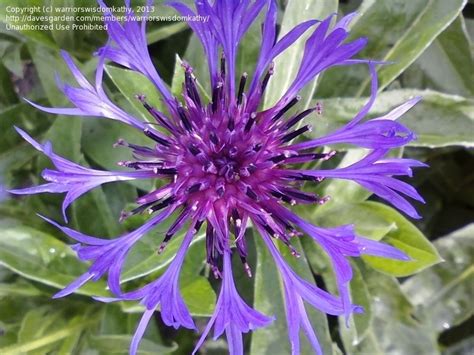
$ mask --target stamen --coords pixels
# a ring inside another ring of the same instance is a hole
[[[263,146],[263,144],[262,143],[258,143],[254,145],[253,149],[255,152],[259,152]]]
[[[244,72],[241,77],[239,87],[238,94],[237,99],[238,97],[238,104],[239,106],[242,102],[243,94],[247,78],[248,74],[245,72]]]
[[[287,130],[296,124],[301,120],[311,113],[315,110],[317,110],[317,108],[311,108],[304,111],[289,119],[282,128],[283,130]]]
[[[298,95],[294,98],[284,107],[272,118],[272,122],[274,122],[278,120],[280,118],[297,103],[301,100],[301,96]]]
[[[197,156],[201,151],[194,145],[196,144],[190,144],[188,147],[188,148],[192,155]]]
[[[190,194],[196,192],[198,192],[200,189],[202,184],[201,183],[197,183],[193,185],[188,188],[187,191]]]
[[[176,219],[170,227],[168,231],[166,232],[165,237],[160,246],[158,250],[158,254],[161,254],[166,247],[168,243],[187,218],[190,212],[190,208],[186,207],[185,207],[181,213]]]
[[[173,133],[174,132],[174,128],[170,123],[166,117],[164,116],[157,110],[148,104],[145,100],[145,95],[136,95],[135,97],[141,102],[144,107],[153,117],[158,122],[171,132]]]
[[[265,224],[263,224],[264,229],[266,230],[268,234],[274,238],[278,239],[279,238],[279,234],[274,231],[266,222]]]
[[[222,198],[225,192],[225,182],[221,180],[217,182],[216,187],[216,191],[219,197]]]
[[[167,147],[171,146],[171,142],[170,142],[164,138],[160,137],[154,132],[147,128],[146,127],[143,131],[146,136],[158,143]]]
[[[308,153],[300,154],[292,156],[287,159],[286,163],[290,164],[295,163],[303,163],[316,160],[321,160],[326,161],[333,157],[336,153],[334,150],[327,153]]]
[[[258,196],[253,189],[249,186],[247,186],[246,191],[246,195],[252,199],[256,201],[259,201]]]
[[[153,170],[155,174],[166,175],[176,175],[177,173],[177,169],[175,168],[154,168]]]
[[[199,107],[201,106],[201,102],[198,90],[197,89],[195,84],[195,80],[192,76],[190,70],[186,69],[185,74],[185,84],[188,95],[197,106]]]
[[[286,143],[292,140],[302,134],[308,131],[311,131],[311,126],[309,125],[305,125],[299,129],[292,132],[282,137],[281,140],[284,143]]]
[[[274,64],[273,61],[270,65],[268,70],[262,82],[261,86],[261,90],[262,94],[264,93],[267,87],[270,77],[273,75],[274,71]]]
[[[174,196],[171,196],[169,197],[157,204],[149,208],[149,214],[153,214],[153,213],[162,209],[166,207],[175,202],[175,200]],[[151,202],[153,203],[149,203],[148,205],[151,205],[156,202]]]
[[[288,157],[286,154],[280,154],[278,155],[268,159],[269,160],[276,164],[277,164],[289,158]]]
[[[247,168],[250,174],[251,173],[252,173],[256,171],[257,169],[256,165],[255,165],[252,163],[250,163]]]
[[[234,130],[235,126],[234,118],[230,116],[229,115],[227,128],[232,132]]]
[[[288,196],[284,194],[274,190],[272,190],[271,193],[274,197],[281,199],[283,201],[292,205],[295,205],[296,203],[296,201]]]
[[[216,145],[218,145],[219,141],[217,135],[213,132],[212,131],[209,135],[209,138],[212,143]]]
[[[216,86],[213,88],[212,93],[212,111],[215,112],[217,111],[218,104],[220,100],[222,88],[223,88],[223,84],[222,82],[218,82]]]
[[[118,164],[116,165],[135,169],[149,169],[160,168],[163,166],[163,162],[159,162],[139,161],[120,161],[116,163]]]
[[[189,120],[186,115],[185,109],[181,106],[177,106],[179,107],[177,108],[179,116],[182,122],[184,127],[188,132],[192,131],[193,128],[190,121]]]
[[[193,233],[196,234],[198,233],[205,220],[204,219],[202,220],[198,220],[195,224],[194,228]]]
[[[244,129],[245,132],[249,132],[255,122],[256,118],[256,113],[251,113],[247,122]]]
[[[226,70],[226,60],[224,54],[222,54],[220,62],[221,70],[221,77],[224,78],[225,78]]]
[[[319,201],[319,198],[317,196],[300,191],[291,189],[284,189],[283,191],[287,194],[294,197],[294,198],[310,202],[315,202]]]

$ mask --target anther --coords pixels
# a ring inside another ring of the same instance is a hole
[[[146,136],[158,143],[167,147],[168,147],[172,144],[167,140],[165,139],[160,137],[155,133],[149,129],[147,128],[146,127],[143,131]]]
[[[255,122],[256,118],[256,113],[251,113],[247,122],[244,129],[246,131],[244,132],[249,132]]]
[[[198,233],[200,229],[204,222],[204,218],[203,220],[199,220],[195,223],[193,233],[196,234]]]
[[[144,100],[146,99],[145,95],[139,94],[135,96],[142,104],[147,111],[160,123],[171,132],[175,131],[168,121],[161,113],[151,106]]]
[[[317,110],[317,108],[310,108],[296,115],[288,120],[283,127],[284,130],[287,130],[296,124],[301,120],[304,119],[304,118],[315,110]]]
[[[258,196],[253,189],[249,186],[247,186],[246,191],[246,195],[252,199],[256,201],[259,201]]]
[[[221,77],[224,78],[226,73],[226,60],[224,54],[222,54],[220,62],[221,68]]]
[[[258,143],[253,146],[253,150],[256,152],[259,152],[263,146],[263,144],[262,143]]]
[[[164,208],[175,202],[175,198],[172,196],[169,197],[157,204],[149,208],[149,213],[151,214]],[[153,203],[148,204],[149,205]]]
[[[285,143],[290,141],[302,134],[308,131],[311,131],[311,127],[310,125],[306,125],[296,130],[287,134],[281,138],[281,141]]]
[[[301,100],[301,96],[297,95],[296,97],[292,99],[289,103],[278,112],[272,119],[273,122],[277,121],[280,118],[297,103]]]
[[[197,156],[200,152],[200,150],[194,145],[196,144],[190,144],[188,147],[188,148],[192,155]]]
[[[227,127],[230,132],[234,131],[235,125],[235,123],[234,118],[229,116],[228,120],[228,124]]]
[[[213,88],[212,93],[212,111],[215,112],[217,111],[217,106],[219,102],[223,85],[223,83],[222,82],[218,82],[216,86]]]
[[[209,135],[209,138],[212,143],[216,145],[220,142],[219,141],[217,135],[213,132],[212,131]]]
[[[154,168],[153,170],[155,174],[166,175],[176,175],[177,173],[177,169],[175,168]]]
[[[179,116],[182,122],[185,129],[190,132],[193,129],[191,123],[187,117],[186,114],[185,110],[182,106],[178,106],[178,108],[177,108]]]
[[[268,70],[262,82],[261,87],[261,92],[263,93],[266,89],[270,78],[273,74],[274,70],[274,65],[273,61],[270,65]]]
[[[203,184],[199,183],[197,183],[193,185],[188,188],[187,191],[188,193],[192,193],[200,191],[201,185]]]
[[[239,87],[238,94],[237,99],[238,97],[238,104],[239,106],[242,102],[243,94],[247,78],[248,75],[245,71],[241,77]]]
[[[284,194],[274,190],[272,190],[271,193],[274,197],[281,199],[282,201],[290,204],[293,205],[297,202],[288,196]]]
[[[194,102],[197,106],[201,107],[201,102],[199,94],[195,84],[195,79],[192,77],[190,67],[187,67],[190,69],[186,69],[185,74],[185,82],[186,90],[189,96]]]

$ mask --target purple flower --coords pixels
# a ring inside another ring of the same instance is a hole
[[[423,201],[415,189],[405,182],[397,180],[396,176],[412,176],[411,168],[425,166],[416,160],[385,157],[391,149],[404,146],[416,136],[397,120],[420,100],[414,98],[381,117],[363,121],[377,98],[376,61],[354,58],[368,42],[363,38],[348,41],[348,25],[355,14],[347,15],[331,27],[332,17],[304,22],[279,39],[276,32],[277,5],[275,0],[195,1],[195,9],[179,2],[170,3],[181,15],[198,15],[210,21],[189,23],[202,44],[207,57],[211,86],[210,103],[202,97],[191,65],[184,64],[183,102],[173,96],[153,65],[147,49],[145,28],[146,18],[137,23],[127,0],[127,19],[122,23],[98,0],[104,11],[110,39],[97,53],[99,59],[94,86],[89,83],[68,54],[62,55],[80,87],[59,84],[73,108],[48,108],[32,103],[36,108],[55,114],[88,116],[118,120],[144,133],[150,140],[150,146],[141,146],[121,140],[116,143],[129,148],[135,160],[118,163],[132,171],[104,171],[86,168],[56,155],[48,142],[42,146],[18,128],[19,133],[32,145],[51,159],[56,168],[43,171],[43,178],[49,182],[39,186],[10,191],[17,194],[66,193],[62,212],[82,194],[104,183],[138,179],[160,179],[165,184],[137,198],[137,208],[121,214],[120,219],[147,211],[153,216],[141,227],[112,240],[91,237],[46,219],[80,244],[73,246],[81,260],[91,262],[89,270],[55,296],[66,296],[90,280],[97,280],[107,273],[109,287],[116,297],[98,299],[102,301],[139,300],[146,309],[133,338],[130,353],[135,355],[149,320],[159,305],[163,322],[169,326],[195,329],[195,325],[179,290],[179,276],[187,250],[197,231],[205,224],[207,261],[216,278],[223,278],[215,310],[195,350],[201,345],[213,326],[215,338],[226,332],[231,354],[243,354],[242,334],[269,324],[273,319],[251,308],[240,296],[233,279],[231,259],[236,252],[248,274],[252,275],[247,259],[248,250],[246,230],[252,222],[274,259],[284,286],[288,330],[293,354],[299,354],[299,332],[302,328],[317,354],[322,351],[304,308],[308,305],[328,314],[349,316],[363,311],[361,307],[351,303],[349,288],[352,272],[348,258],[365,254],[404,260],[408,257],[391,246],[356,235],[352,225],[323,228],[304,220],[290,210],[289,206],[300,204],[316,205],[325,203],[330,199],[301,190],[301,183],[316,184],[324,178],[351,180],[366,188],[412,217],[420,217],[405,196]],[[318,106],[289,114],[301,101],[297,93],[326,69],[344,65],[368,65],[372,84],[369,100],[348,124],[324,136],[308,140],[301,139],[311,127],[301,122],[322,109]],[[160,253],[179,230],[188,228],[176,256],[161,277],[137,290],[123,293],[120,286],[120,274],[128,253],[140,238],[172,214],[176,214],[159,247]],[[147,103],[145,97],[137,91],[136,96],[159,126],[159,130],[125,112],[107,97],[102,86],[104,66],[106,59],[138,72],[153,82],[166,104],[167,112],[161,112]],[[300,254],[292,245],[292,238],[310,237],[322,247],[332,261],[339,295],[332,295],[298,276],[289,266],[279,252],[276,244],[281,243],[296,257]],[[274,106],[262,111],[261,106],[265,91],[274,71],[273,60],[307,31],[312,31],[307,38],[301,63],[294,81]],[[247,73],[237,73],[236,61],[239,42],[262,11],[266,11],[262,27],[261,51],[249,83]],[[348,167],[325,169],[323,162],[334,157],[335,150],[324,151],[324,146],[347,144],[369,149],[366,157]],[[300,169],[301,163],[312,168]]]

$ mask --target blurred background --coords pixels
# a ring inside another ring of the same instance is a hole
[[[474,169],[474,46],[474,1],[452,0],[282,0],[280,4],[279,28],[282,33],[292,26],[309,18],[322,18],[334,12],[341,15],[356,10],[360,13],[352,27],[352,37],[367,36],[370,43],[361,56],[395,62],[379,69],[380,95],[370,115],[379,115],[415,95],[423,95],[423,102],[403,117],[403,122],[417,133],[419,139],[398,153],[427,162],[429,169],[418,169],[411,181],[428,203],[416,205],[423,219],[412,221],[347,183],[328,183],[318,187],[318,192],[331,194],[335,202],[316,210],[305,210],[300,212],[324,226],[355,222],[361,234],[388,241],[415,256],[418,261],[408,267],[368,258],[354,262],[355,274],[352,286],[354,301],[365,306],[366,314],[356,316],[349,330],[337,318],[311,313],[311,319],[327,354],[474,354]],[[50,163],[17,135],[12,126],[19,126],[41,140],[51,140],[57,152],[77,162],[96,168],[117,169],[116,161],[128,159],[128,151],[112,147],[119,137],[138,144],[146,139],[124,125],[104,120],[58,117],[40,112],[23,101],[24,97],[46,106],[66,106],[67,102],[56,87],[55,72],[66,82],[74,83],[59,55],[59,48],[69,51],[89,78],[93,78],[96,61],[92,54],[106,42],[106,33],[94,30],[11,30],[8,6],[24,7],[39,5],[58,7],[95,7],[93,0],[0,0],[0,354],[125,354],[142,309],[133,303],[102,304],[91,299],[90,295],[107,295],[104,281],[92,283],[66,299],[52,300],[51,296],[87,269],[87,265],[80,263],[68,246],[72,242],[39,218],[36,212],[60,221],[61,196],[47,194],[21,198],[7,194],[5,188],[30,186],[41,182],[40,171]],[[69,210],[70,226],[92,235],[111,238],[138,226],[145,217],[139,215],[119,225],[120,210],[130,209],[135,198],[151,188],[155,182],[106,185],[79,199]],[[362,104],[369,91],[367,69],[362,66],[330,70],[304,93],[308,103],[322,102],[324,110],[312,133],[318,135],[347,122]],[[181,57],[190,63],[203,87],[207,88],[206,64],[199,44],[184,22],[151,22],[148,27],[149,51],[160,73],[175,94],[179,94],[182,81]],[[207,276],[202,237],[191,249],[185,264],[181,284],[185,300],[202,329],[213,309],[219,284]],[[128,259],[123,276],[124,288],[133,289],[159,276],[171,259],[179,242],[178,237],[160,257],[155,254],[166,226],[161,226],[140,242]],[[283,308],[277,282],[272,284],[274,273],[263,251],[251,242],[255,279],[248,279],[237,271],[239,289],[248,301],[269,314],[282,314]],[[162,103],[151,84],[138,74],[108,64],[106,86],[111,97],[128,111],[142,118],[147,115],[133,95],[143,93],[158,108]],[[157,315],[149,327],[140,353],[167,354],[189,354],[198,338],[198,333],[167,328]],[[284,320],[280,316],[273,326],[245,337],[246,354],[289,354]],[[334,278],[321,251],[303,239],[301,247],[305,255],[297,266],[299,272],[330,291],[334,289]],[[237,70],[252,72],[260,46],[259,25],[255,25],[244,39]],[[302,43],[296,43],[292,52],[279,58],[271,87],[275,96],[283,90],[281,75],[291,75],[287,61],[298,61],[302,52]],[[226,354],[226,343],[223,339],[206,342],[201,354]],[[165,16],[175,13],[157,0],[154,14]],[[360,151],[343,149],[343,163],[360,156]],[[106,2],[119,7],[123,2],[115,0]],[[131,1],[135,5],[143,5],[143,1]],[[303,353],[311,353],[305,343]]]

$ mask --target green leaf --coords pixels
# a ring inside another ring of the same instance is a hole
[[[474,101],[460,96],[451,95],[429,90],[419,90],[406,89],[388,91],[380,94],[370,112],[370,116],[380,116],[389,111],[393,108],[415,96],[422,96],[422,101],[399,119],[400,123],[404,124],[416,133],[417,139],[409,144],[410,146],[436,148],[456,145],[467,147],[474,147]],[[340,127],[349,121],[365,103],[368,99],[345,98],[323,99],[324,113],[319,119],[315,130],[311,133],[311,137],[319,137]]]
[[[469,97],[474,95],[474,63],[474,59],[473,54],[470,49],[469,40],[464,20],[462,16],[458,17],[431,45],[423,54],[414,65],[416,70],[421,70],[430,82],[432,88],[447,93]]]
[[[369,39],[367,47],[361,52],[360,57],[388,61],[392,64],[378,67],[378,74],[380,83],[379,90],[381,91],[394,80],[411,64],[415,61],[436,38],[459,14],[466,3],[466,0],[455,0],[451,1],[439,0],[415,0],[408,2],[401,0],[380,0],[378,1],[370,1],[353,26],[349,40],[363,36]],[[366,92],[370,84],[370,79],[364,66],[358,65],[349,67],[345,70],[338,68],[325,74],[320,86],[319,94],[324,97],[335,96],[359,96]]]
[[[89,341],[89,345],[96,350],[108,354],[127,354],[126,348],[127,350],[129,348],[132,336],[128,335],[117,334],[113,335],[106,335],[92,336]],[[140,343],[140,347],[137,353],[142,355],[161,354],[168,354],[174,352],[178,348],[176,344],[170,347],[159,344],[143,338]]]
[[[23,279],[19,279],[17,282],[11,283],[0,283],[0,297],[8,296],[23,297],[34,297],[43,295],[45,294],[29,282]]]
[[[147,241],[150,238],[145,237],[144,241],[139,245],[137,245],[136,251],[132,250],[131,254],[126,263],[122,275],[122,282],[126,282],[140,278],[155,272],[162,272],[166,267],[171,262],[180,246],[183,238],[183,233],[178,234],[167,245],[164,251],[158,256],[156,251],[159,246],[155,239],[150,246]],[[192,248],[193,244],[197,244],[196,248],[201,247],[206,233],[199,233],[194,238],[190,248]],[[154,235],[161,235],[165,233],[167,229],[166,221],[164,223],[157,226],[154,231]],[[131,262],[131,260],[136,260],[136,262]],[[172,218],[167,219],[171,220]]]
[[[184,83],[185,79],[185,71],[183,67],[182,66],[183,62],[181,58],[176,53],[175,58],[175,65],[174,72],[172,80],[171,90],[172,94],[176,97],[180,97],[182,93],[182,87]]]
[[[186,22],[177,22],[172,24],[164,26],[148,31],[147,36],[147,41],[149,45],[157,42],[172,36],[185,30],[189,27]]]
[[[23,225],[19,222],[8,219],[0,219],[0,225],[2,229],[2,233],[0,239],[0,265],[1,265],[26,278],[50,286],[57,288],[63,288],[85,271],[86,265],[79,262],[69,246],[50,235]],[[103,281],[98,281],[93,283],[89,283],[75,292],[85,295],[98,295],[107,296],[106,286]]]
[[[194,280],[186,283],[181,282],[181,292],[184,300],[189,309],[191,315],[198,317],[210,317],[214,311],[216,300],[216,295],[207,278],[200,276],[195,276]]]
[[[254,308],[265,314],[276,318],[274,322],[265,328],[256,330],[252,335],[250,355],[263,354],[274,354],[291,353],[291,349],[288,337],[283,335],[288,334],[285,314],[284,287],[273,260],[264,243],[260,237],[256,236],[257,262],[255,269]],[[329,333],[326,315],[312,308],[310,305],[306,304],[305,307],[311,323],[325,354],[332,354],[332,342]],[[281,251],[289,265],[302,277],[311,282],[313,277],[307,261],[304,255],[297,259],[292,256],[285,246]],[[309,343],[306,339],[301,344],[301,354],[314,353]],[[302,249],[300,242],[296,240],[293,244],[296,249]]]
[[[392,231],[396,230],[398,227],[396,223],[381,212],[379,206],[383,206],[389,210],[393,210],[383,204],[372,202],[352,202],[344,201],[341,203],[336,203],[330,208],[319,211],[315,214],[313,222],[317,225],[325,227],[334,227],[349,224],[354,224],[357,234],[375,240],[380,240]]]
[[[311,29],[284,52],[275,59],[275,71],[268,85],[264,106],[269,107],[279,99],[289,87],[293,79],[297,74],[301,60],[303,56],[305,40],[312,31]],[[334,0],[323,0],[319,1],[305,0],[288,0],[283,17],[279,34],[280,38],[290,31],[295,26],[307,20],[317,19],[321,20],[333,13],[337,12],[338,6],[338,1]],[[300,94],[302,97],[302,108],[307,107],[315,91],[318,80],[316,77]]]
[[[127,142],[139,145],[152,147],[154,143],[141,132],[123,123],[110,120],[94,119],[84,119],[83,125],[81,145],[86,157],[90,159],[104,169],[112,171],[127,170],[116,165],[120,161],[124,161],[132,159],[132,153],[130,149],[125,147],[119,146],[114,148],[114,144],[120,139],[124,139]],[[128,185],[130,184],[149,192],[154,186],[154,181],[149,180],[142,180],[130,181]],[[128,202],[132,202],[131,198]]]
[[[15,0],[3,0],[0,9],[0,22],[12,25],[21,25],[23,24],[32,26],[37,25],[43,25],[48,22],[38,21],[42,12],[37,12],[26,21],[25,22],[26,17],[21,16],[19,21],[11,16],[6,16],[12,14],[6,11],[10,6],[17,7],[22,7],[26,8],[30,7],[43,5],[43,3],[36,0],[24,0],[20,2]],[[59,49],[53,39],[49,30],[35,30],[28,29],[24,30],[19,30],[20,33],[30,39],[38,43],[58,50]]]
[[[136,95],[145,95],[148,103],[155,108],[162,111],[163,106],[161,98],[157,89],[151,81],[143,75],[135,71],[119,68],[107,64],[105,68],[108,75],[112,80],[115,85],[131,105],[144,121],[150,122],[154,121],[152,117],[144,107],[140,101],[136,99]]]
[[[345,327],[340,327],[346,350],[348,354],[375,354],[380,355],[392,353],[403,354],[412,354],[435,355],[439,352],[435,334],[425,327],[414,320],[411,315],[413,308],[401,291],[399,283],[393,278],[375,272],[363,267],[363,263],[358,263],[372,300],[373,321],[367,330],[366,335],[362,340],[347,338]],[[359,317],[364,315],[354,315]]]
[[[366,201],[358,203],[347,203],[336,204],[331,208],[323,210],[314,215],[316,225],[324,227],[333,227],[348,224],[354,224],[357,234],[375,240],[379,240],[392,245],[404,252],[410,257],[411,261],[404,261],[364,255],[362,257],[368,264],[377,270],[393,276],[407,276],[422,270],[441,261],[439,255],[434,247],[418,229],[402,215],[393,208],[377,202]]]
[[[353,209],[363,208],[367,214],[365,218],[370,219],[370,215],[385,219],[387,225],[395,225],[395,228],[391,228],[381,241],[392,245],[407,254],[412,259],[409,261],[402,261],[371,256],[363,256],[364,261],[377,270],[387,274],[400,277],[407,276],[420,271],[441,261],[441,259],[435,248],[417,228],[403,216],[394,209],[385,205],[375,202],[363,202],[365,203],[352,205]]]
[[[44,347],[74,335],[81,331],[86,327],[92,325],[95,321],[88,320],[84,320],[78,324],[73,323],[65,326],[57,330],[52,331],[45,334],[40,338],[17,344],[15,344],[0,348],[0,353],[7,355],[13,355],[21,353],[30,352]]]
[[[445,261],[407,280],[401,287],[415,306],[415,316],[436,331],[441,332],[449,328],[460,324],[473,315],[472,301],[474,296],[474,224],[471,224],[433,242]]]

